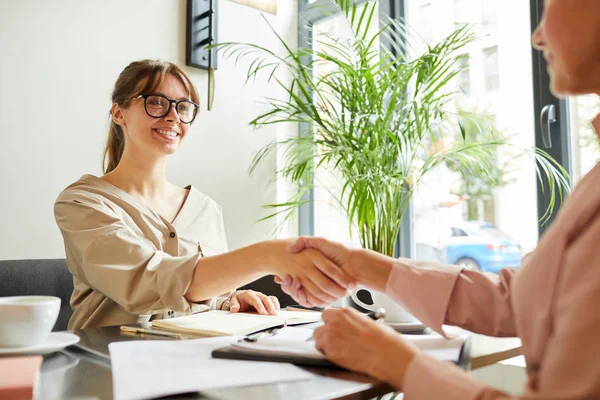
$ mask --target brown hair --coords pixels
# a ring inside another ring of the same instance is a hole
[[[141,94],[150,93],[156,91],[163,81],[166,75],[169,74],[180,80],[188,92],[192,101],[199,104],[199,96],[197,90],[189,77],[183,70],[173,63],[157,60],[142,60],[130,63],[120,74],[116,82],[111,98],[113,104],[117,104],[123,108],[127,108],[133,98]],[[120,161],[125,147],[125,138],[121,127],[112,120],[112,115],[111,118],[107,141],[103,156],[103,170],[105,174],[114,170]]]

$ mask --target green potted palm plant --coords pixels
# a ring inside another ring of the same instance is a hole
[[[341,189],[335,196],[363,247],[392,256],[403,217],[416,186],[425,174],[442,162],[450,162],[459,168],[476,168],[481,174],[492,173],[495,148],[508,144],[502,138],[469,142],[464,127],[452,106],[455,95],[453,79],[461,69],[459,61],[461,50],[475,38],[470,26],[461,26],[438,43],[430,46],[421,54],[411,55],[410,36],[403,21],[392,20],[376,25],[376,2],[368,2],[360,6],[350,0],[331,0],[324,12],[344,15],[351,32],[348,38],[340,38],[323,31],[308,48],[293,49],[272,29],[285,49],[283,56],[253,43],[221,43],[216,45],[223,57],[253,58],[247,73],[247,80],[254,79],[264,71],[269,82],[285,90],[284,98],[267,98],[268,110],[249,123],[255,127],[281,123],[298,122],[300,127],[298,136],[273,141],[256,154],[251,167],[251,171],[272,152],[281,152],[283,161],[276,174],[298,185],[298,194],[285,203],[268,205],[275,209],[272,216],[282,213],[289,217],[304,202],[302,194],[320,184],[313,177],[316,169],[327,166],[339,177]],[[538,171],[550,180],[552,201],[570,187],[566,172],[549,156],[539,149],[523,150],[538,164]],[[462,140],[450,148],[431,153],[424,150],[436,136],[448,136],[460,130]],[[284,70],[292,75],[292,82],[289,86],[277,77]]]

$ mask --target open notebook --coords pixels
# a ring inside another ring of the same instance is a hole
[[[321,312],[295,311],[279,311],[279,314],[275,316],[254,314],[255,313],[231,313],[227,311],[209,311],[176,318],[152,321],[152,326],[161,329],[194,335],[205,336],[228,336],[247,335],[256,332],[285,325],[291,326],[316,322],[321,320]]]

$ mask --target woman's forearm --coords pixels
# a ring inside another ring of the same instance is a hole
[[[362,249],[355,250],[351,260],[352,268],[350,275],[354,277],[360,284],[381,292],[385,292],[388,279],[390,273],[396,260],[392,258],[371,250]]]
[[[237,288],[265,276],[275,272],[269,260],[268,242],[262,242],[220,255],[200,258],[196,266],[191,283],[185,295],[186,299],[193,302],[203,301]]]

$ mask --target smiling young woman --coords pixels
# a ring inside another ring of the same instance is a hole
[[[105,154],[105,176],[85,175],[62,192],[55,203],[55,217],[64,239],[67,264],[74,277],[74,291],[70,302],[74,310],[68,329],[133,323],[211,309],[229,309],[234,312],[254,309],[263,314],[275,314],[280,307],[277,298],[249,290],[232,292],[236,288],[269,274],[289,275],[302,282],[315,304],[326,304],[345,294],[353,282],[333,263],[316,251],[295,255],[285,252],[286,241],[269,241],[228,252],[221,207],[214,201],[191,186],[183,188],[169,182],[166,178],[167,159],[179,149],[198,113],[198,94],[191,80],[178,66],[168,62],[145,60],[131,63],[120,74],[113,92],[109,133]]]

